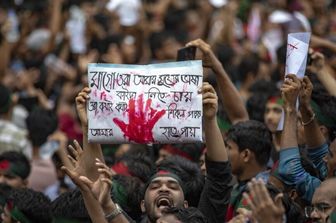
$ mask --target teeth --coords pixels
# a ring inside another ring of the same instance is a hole
[[[169,199],[165,198],[162,198],[158,200],[157,205],[159,207],[163,206],[164,207],[169,207],[170,206],[170,202]]]

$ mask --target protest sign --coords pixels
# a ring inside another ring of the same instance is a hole
[[[286,58],[286,62],[285,75],[292,74],[296,75],[297,77],[301,79],[304,77],[306,68],[308,54],[310,37],[312,35],[308,32],[304,32],[306,33],[292,33],[288,34],[287,45]],[[284,118],[284,112],[282,112],[282,115],[278,125],[277,130],[279,131],[283,130]],[[299,105],[297,101],[297,109]]]
[[[198,93],[198,89],[202,86],[203,76],[202,61],[184,61],[167,63],[147,65],[90,64],[88,67],[88,84],[91,89],[90,98],[87,109],[89,122],[88,123],[88,139],[91,142],[104,143],[139,143],[143,144],[158,143],[178,143],[197,142],[202,141],[202,95]]]
[[[305,73],[308,53],[310,37],[311,33],[292,33],[288,35],[287,43],[286,62],[286,67],[285,74],[295,74],[298,78],[302,79],[303,78]]]

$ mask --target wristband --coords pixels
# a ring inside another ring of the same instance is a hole
[[[312,122],[313,122],[313,121],[315,118],[316,114],[314,112],[310,120],[306,122],[303,122],[301,119],[301,124],[304,126],[306,126]]]
[[[116,208],[110,213],[106,215],[105,216],[106,220],[109,222],[119,215],[120,214],[122,213],[122,210],[118,204],[115,204],[115,206]]]

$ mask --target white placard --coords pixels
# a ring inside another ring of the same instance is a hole
[[[286,69],[285,74],[293,74],[297,76],[297,77],[301,79],[303,78],[305,73],[308,53],[310,37],[311,33],[290,33],[292,34],[288,34],[287,44],[286,61]]]
[[[202,86],[203,76],[202,61],[188,61],[146,65],[91,64],[88,67],[88,80],[91,91],[87,109],[89,122],[88,125],[88,138],[90,142],[105,143],[138,143],[142,144],[157,143],[179,143],[198,142],[202,141],[202,95],[198,93],[198,89]]]
[[[285,75],[292,74],[296,75],[300,80],[304,77],[306,68],[308,52],[309,48],[309,44],[311,33],[307,32],[303,32],[305,33],[292,33],[288,34],[287,45],[286,60],[286,64]],[[282,115],[277,128],[278,131],[283,131],[284,119],[285,116],[284,111],[282,111]],[[296,106],[298,110],[299,103],[297,99],[297,103]]]

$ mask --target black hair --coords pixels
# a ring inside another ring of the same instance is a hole
[[[201,213],[201,211],[194,207],[184,208],[171,207],[163,210],[163,214],[166,215],[170,214],[173,215],[179,220],[183,223],[187,223],[191,222],[196,223],[207,223],[208,221],[206,217]]]
[[[39,107],[35,107],[31,113],[29,115],[26,120],[27,128],[29,132],[29,136],[33,146],[37,146],[38,147],[45,143],[47,140],[48,136],[54,132],[57,128],[58,122],[56,114],[53,111],[44,109]]]
[[[39,192],[26,188],[22,189],[12,189],[8,198],[13,204],[16,207],[32,222],[37,223],[52,223],[51,203],[48,197],[46,197],[43,193]]]
[[[287,45],[285,44],[283,45],[277,49],[276,53],[277,57],[277,60],[279,64],[285,64],[286,59]]]
[[[188,156],[191,160],[192,161],[198,163],[200,158],[202,154],[202,152],[205,147],[206,146],[202,143],[182,143],[180,144],[172,144],[173,147],[183,152],[188,155]]]
[[[170,39],[175,37],[173,33],[168,31],[161,31],[163,32],[158,32],[152,33],[150,37],[149,38],[150,49],[151,49],[153,59],[157,59],[156,51],[162,48],[165,42]]]
[[[133,176],[139,179],[144,183],[146,183],[153,174],[155,169],[155,166],[153,162],[150,158],[150,157],[143,153],[139,152],[134,152],[130,150],[123,155],[119,161],[121,161],[125,163],[132,175]]]
[[[250,86],[249,91],[252,93],[259,93],[264,94],[268,96],[274,95],[278,94],[279,96],[279,90],[276,85],[273,81],[269,81],[262,79],[257,81]]]
[[[140,204],[143,198],[142,193],[143,189],[143,185],[141,181],[140,181],[136,178],[132,177],[119,175],[115,175],[114,177],[113,175],[113,183],[111,197],[112,195],[112,200],[120,205],[123,210],[124,211],[134,220],[137,222],[140,221],[142,213],[141,209],[139,204]]]
[[[252,96],[247,100],[246,105],[247,110],[249,114],[250,119],[252,120],[256,120],[262,122],[264,122],[264,115],[267,102],[270,97],[273,96],[279,95],[277,86],[274,82],[265,80],[261,79],[263,80],[259,80],[252,84],[249,90],[252,94]]]
[[[299,205],[294,201],[285,193],[283,193],[282,202],[285,209],[286,221],[288,223],[302,223],[306,220],[305,219],[302,213],[303,213],[303,211]],[[282,192],[277,189],[277,188],[270,184],[266,184],[266,187],[272,199],[274,200],[276,196],[280,193]]]
[[[255,154],[255,158],[258,164],[262,166],[266,166],[267,162],[269,161],[271,150],[273,146],[272,139],[272,134],[263,123],[253,120],[247,120],[249,121],[240,122],[232,126],[229,130],[227,134],[227,140],[231,140],[237,144],[240,152],[245,149],[249,149],[251,151]]]
[[[330,95],[316,78],[311,78],[312,81],[314,85],[314,87],[312,95],[312,99],[319,107],[323,116],[324,116],[331,120],[327,123],[325,122],[323,123],[318,120],[319,123],[325,126],[328,130],[329,142],[333,141],[336,137],[336,97]]]
[[[244,82],[246,79],[249,73],[252,73],[255,77],[258,73],[259,67],[259,59],[258,55],[254,54],[251,53],[243,57],[239,65],[238,66],[238,77],[241,82]]]
[[[189,206],[197,207],[203,189],[204,183],[204,178],[202,174],[198,165],[197,164],[179,156],[170,156],[160,162],[157,167],[158,171],[161,170],[165,170],[173,173],[177,175],[183,182],[184,194],[185,198],[188,202]]]
[[[250,120],[255,120],[260,122],[264,122],[264,117],[266,104],[268,99],[268,96],[264,94],[259,93],[255,93],[257,94],[253,94],[247,101],[246,104],[246,108],[248,112]]]
[[[1,154],[0,155],[0,162],[4,160],[6,160],[10,162],[10,163],[14,163],[16,165],[20,165],[20,176],[23,180],[24,179],[28,178],[29,175],[31,170],[31,166],[29,161],[25,155],[19,152],[15,151],[8,151]]]
[[[72,219],[76,221],[79,221],[83,223],[91,223],[91,221],[88,213],[85,206],[81,193],[79,189],[74,189],[76,190],[69,191],[62,194],[52,202],[52,211],[54,218],[61,218]]]

